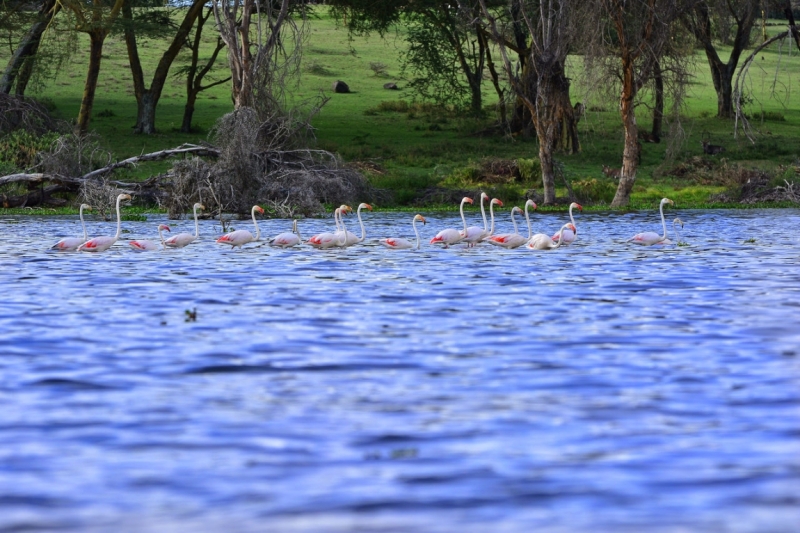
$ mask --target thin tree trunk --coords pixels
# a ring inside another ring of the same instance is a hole
[[[23,99],[28,84],[33,74],[35,63],[35,54],[26,59],[18,73],[16,81],[15,95]]]
[[[656,140],[661,138],[663,129],[664,103],[664,84],[663,73],[661,69],[659,61],[655,61],[653,74],[654,78],[654,100],[653,123],[651,133],[652,139]]]
[[[104,40],[109,32],[104,29],[99,29],[89,33],[90,41],[90,50],[89,63],[77,125],[78,132],[83,133],[87,133],[92,111],[100,70]]]
[[[623,154],[623,164],[616,194],[610,207],[619,207],[628,205],[635,180],[638,167],[638,130],[636,122],[634,101],[636,93],[636,87],[634,79],[634,63],[632,58],[628,56],[622,57],[623,76],[620,103],[620,109],[625,135],[625,142]]]

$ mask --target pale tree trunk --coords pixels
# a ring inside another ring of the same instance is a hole
[[[635,180],[638,167],[638,130],[636,122],[634,101],[636,94],[636,87],[634,79],[634,59],[628,55],[623,55],[622,62],[622,86],[620,102],[620,111],[623,124],[625,139],[622,168],[618,186],[615,196],[610,207],[619,207],[628,205]]]

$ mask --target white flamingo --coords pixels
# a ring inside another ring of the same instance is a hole
[[[470,226],[464,230],[464,241],[468,243],[468,246],[473,246],[484,238],[489,235],[487,220],[484,207],[484,200],[490,198],[485,192],[481,192],[480,203],[481,213],[483,221],[483,228],[476,226]]]
[[[686,244],[684,241],[683,243],[678,227],[679,225],[681,229],[684,227],[684,223],[681,219],[676,217],[673,221],[673,225],[676,236],[676,245],[680,246]]]
[[[452,228],[448,228],[441,231],[434,237],[430,240],[430,244],[443,244],[446,249],[450,245],[456,244],[462,241],[467,231],[467,227],[463,209],[465,203],[473,203],[472,199],[468,197],[463,197],[460,206],[460,213],[464,227],[464,231],[460,231]]]
[[[231,245],[233,248],[238,247],[241,249],[243,245],[252,242],[257,242],[260,238],[260,230],[256,218],[256,212],[263,215],[264,211],[260,206],[256,205],[252,207],[251,212],[252,219],[256,230],[256,234],[254,237],[251,232],[247,230],[236,230],[220,237],[215,241],[218,243]]]
[[[199,236],[199,228],[197,212],[198,209],[202,210],[206,208],[201,203],[196,203],[193,205],[193,209],[195,228],[195,234],[193,235],[185,232],[177,234],[165,240],[165,246],[172,248],[182,248],[195,241]]]
[[[302,237],[298,228],[298,222],[295,218],[292,225],[292,233],[288,232],[280,233],[268,242],[269,246],[275,247],[286,248],[296,246],[302,242]]]
[[[346,241],[346,229],[343,225],[344,231],[339,228],[339,224],[342,212],[345,212],[350,209],[349,206],[344,205],[334,210],[334,220],[336,224],[336,232],[325,232],[311,237],[306,243],[318,249],[325,249],[333,247],[340,247],[345,245]]]
[[[561,237],[560,238],[558,233],[554,234],[551,238],[555,241],[562,239],[564,240],[563,245],[569,245],[577,239],[577,229],[574,233],[571,229],[565,229]],[[573,211],[573,208],[577,208],[582,212],[582,207],[579,203],[572,202],[569,207],[569,215],[572,226],[576,228],[575,222],[572,211]]]
[[[128,243],[131,248],[137,252],[154,251],[159,249],[159,245],[149,240],[133,240]],[[170,227],[164,224],[158,225],[159,238],[162,246],[166,248],[166,246],[162,231],[170,232],[171,231]]]
[[[663,209],[666,204],[674,205],[673,201],[667,198],[663,198],[660,203],[660,213],[664,235],[660,235],[654,232],[645,232],[637,234],[625,242],[631,242],[635,244],[646,246],[662,243],[667,239],[667,229]]]
[[[71,252],[76,251],[79,246],[89,240],[83,216],[84,209],[91,210],[92,208],[87,204],[81,204],[79,210],[80,221],[83,229],[83,238],[78,237],[78,238],[71,237],[63,238],[51,247],[52,250],[63,251],[69,251]]]
[[[511,211],[511,218],[514,229],[514,233],[494,235],[485,240],[492,245],[503,247],[509,249],[514,249],[526,243],[529,239],[519,234],[516,220],[514,214],[524,212],[518,206],[514,206]]]
[[[357,208],[357,215],[361,230],[361,238],[357,237],[354,233],[348,231],[345,246],[351,246],[363,242],[366,236],[365,227],[361,217],[361,209],[366,208],[370,211],[372,211],[372,206],[366,203],[361,203]]]
[[[421,221],[425,226],[426,220],[421,214],[416,214],[412,221],[412,225],[416,238],[416,246],[410,241],[404,238],[392,238],[380,239],[379,243],[384,246],[391,249],[411,249],[413,248],[420,249],[420,238],[418,230],[416,226],[416,221]]]
[[[123,200],[130,200],[131,196],[127,194],[121,194],[117,196],[116,203],[117,225],[117,231],[115,236],[102,236],[93,238],[82,244],[77,249],[78,251],[95,252],[102,252],[108,249],[120,238],[121,232],[121,223],[120,202]]]
[[[541,233],[532,236],[526,247],[532,250],[550,250],[555,249],[561,246],[563,238],[556,240],[545,234]],[[557,234],[559,237],[563,237],[563,232],[568,229],[570,229],[575,232],[574,226],[570,223],[567,223],[562,226]]]

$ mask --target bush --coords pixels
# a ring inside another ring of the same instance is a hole
[[[587,178],[582,180],[574,181],[572,185],[573,190],[578,200],[583,203],[611,203],[616,192],[616,186],[611,182],[603,180],[598,180],[594,178]]]
[[[33,165],[36,159],[38,153],[49,149],[54,140],[58,138],[58,134],[53,132],[42,135],[37,135],[24,130],[16,130],[0,138],[0,161],[12,164],[19,169],[24,169]]]
[[[538,180],[541,176],[542,171],[540,161],[537,159],[518,159],[517,162],[519,172],[521,179],[525,182],[534,181]]]

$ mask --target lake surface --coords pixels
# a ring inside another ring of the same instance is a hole
[[[77,217],[0,217],[0,531],[307,532],[642,532],[795,532],[800,517],[800,210],[694,211],[668,209],[668,219],[683,218],[685,246],[639,247],[622,242],[639,231],[662,231],[657,211],[575,214],[580,236],[575,244],[551,252],[475,247],[434,248],[426,243],[439,229],[461,225],[457,214],[430,214],[421,251],[390,251],[375,244],[378,237],[413,236],[410,214],[365,213],[368,242],[346,250],[276,249],[250,244],[239,252],[212,243],[221,230],[214,221],[201,221],[201,241],[181,250],[135,254],[123,240],[103,255],[47,252],[59,238],[81,234]],[[123,222],[124,238],[155,238],[160,216],[145,222]],[[567,220],[563,214],[534,214],[534,229],[552,233]],[[113,234],[115,224],[88,217],[89,236]],[[330,227],[331,219],[300,221],[305,238]],[[261,230],[269,236],[291,229],[287,220],[263,220]],[[194,230],[191,220],[169,221],[174,233]],[[511,231],[507,211],[501,212],[498,232]],[[250,221],[236,222],[237,229],[252,229]],[[470,209],[468,223],[477,223],[476,209]]]

